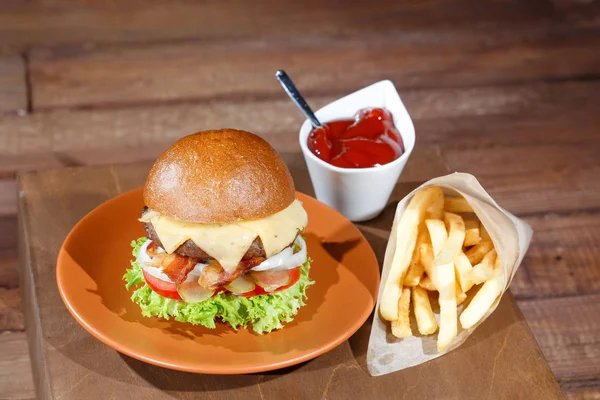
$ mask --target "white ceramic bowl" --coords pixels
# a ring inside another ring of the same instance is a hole
[[[368,168],[341,168],[331,165],[320,159],[308,149],[307,139],[312,127],[308,119],[300,126],[299,141],[308,169],[317,199],[339,211],[351,221],[362,221],[374,218],[383,210],[415,145],[415,130],[411,119],[392,82],[385,80],[376,83],[339,99],[316,111],[317,118],[323,123],[334,120],[351,119],[358,110],[369,107],[382,107],[391,112],[394,122],[404,142],[405,151],[403,155],[390,163],[380,166]]]

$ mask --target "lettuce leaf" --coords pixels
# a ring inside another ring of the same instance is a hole
[[[201,325],[211,329],[215,328],[217,318],[231,325],[236,331],[240,326],[246,328],[250,325],[253,331],[259,334],[267,333],[273,330],[282,328],[284,322],[290,322],[301,307],[305,305],[306,289],[315,282],[309,279],[310,257],[301,267],[301,275],[299,280],[291,287],[280,292],[248,298],[236,296],[222,292],[203,302],[191,304],[161,296],[152,290],[144,281],[141,265],[137,260],[137,254],[147,238],[143,237],[135,241],[131,241],[132,253],[135,258],[131,263],[132,268],[127,270],[123,278],[126,282],[127,289],[144,284],[133,292],[131,299],[140,306],[143,317],[151,317],[155,316],[169,320],[173,318],[177,321],[190,323],[194,325]]]

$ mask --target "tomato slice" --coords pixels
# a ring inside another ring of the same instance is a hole
[[[251,297],[259,295],[276,293],[281,291],[287,289],[295,284],[300,278],[301,273],[300,270],[300,266],[295,268],[287,271],[289,275],[289,279],[287,284],[283,285],[272,291],[268,292],[262,287],[257,284],[255,290],[253,291],[241,294],[238,294],[238,296],[247,297]]]
[[[164,281],[149,274],[144,270],[143,271],[144,278],[146,282],[151,288],[154,291],[158,294],[164,297],[173,299],[178,300],[182,300],[177,290],[176,284],[174,283]]]

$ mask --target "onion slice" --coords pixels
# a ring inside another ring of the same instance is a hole
[[[180,284],[176,284],[177,290],[183,301],[190,303],[198,303],[206,300],[212,297],[215,291],[208,290],[199,285],[197,281],[193,280],[186,280]]]
[[[301,236],[298,236],[295,242],[300,248],[300,252],[293,254],[293,246],[288,247],[267,259],[257,266],[251,269],[251,271],[277,271],[293,269],[305,263],[307,258],[306,244],[304,240]]]
[[[263,288],[267,292],[271,292],[275,290],[280,287],[287,285],[291,282],[290,274],[288,270],[270,270],[268,271],[251,271],[250,275],[256,284]]]
[[[234,294],[241,294],[250,292],[255,290],[255,283],[251,280],[243,276],[242,275],[225,286],[225,288]]]

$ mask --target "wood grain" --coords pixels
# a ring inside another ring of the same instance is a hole
[[[600,171],[598,156],[600,152],[600,141],[583,145],[549,145],[543,144],[520,146],[498,146],[474,149],[445,149],[444,156],[453,170],[473,173],[492,196],[501,206],[518,214],[525,214],[545,212],[572,212],[580,210],[596,210],[600,201],[600,180],[596,179]]]
[[[229,398],[237,396],[245,398],[279,398],[283,395],[294,394],[299,398],[387,398],[400,392],[411,391],[436,398],[443,395],[452,398],[480,398],[491,393],[501,393],[509,398],[519,398],[526,391],[529,398],[560,398],[558,388],[511,296],[506,297],[494,315],[482,325],[468,343],[448,355],[416,368],[377,378],[369,377],[364,368],[366,343],[369,330],[369,323],[349,341],[323,356],[299,366],[270,373],[231,377],[206,377],[161,369],[121,356],[96,340],[80,328],[63,307],[55,286],[52,264],[61,242],[72,225],[93,206],[130,188],[141,185],[149,164],[128,166],[106,167],[84,167],[25,174],[20,176],[22,224],[25,233],[23,270],[25,274],[28,314],[37,331],[29,331],[29,341],[33,344],[34,376],[38,376],[39,397],[73,398],[105,396],[107,387],[116,398],[133,391],[144,398],[161,398],[165,392],[175,396],[201,391],[215,398]],[[301,156],[297,153],[285,155],[299,190],[306,190],[309,182]],[[408,171],[394,196],[400,198],[418,183],[412,179],[422,177],[422,167],[413,163],[413,169]],[[370,225],[375,231],[391,224],[392,207]],[[365,231],[378,252],[387,238],[374,236]],[[422,166],[438,175],[446,167],[440,164],[436,172],[431,164]],[[42,376],[52,380],[52,389],[43,386]],[[463,366],[460,374],[455,374],[457,362]],[[419,157],[425,163],[439,158]],[[430,385],[435,376],[438,385]]]
[[[24,320],[21,302],[21,295],[18,288],[9,288],[11,289],[0,288],[0,332],[9,331],[24,331]]]
[[[16,249],[8,249],[0,250],[0,288],[7,289],[13,289],[18,287],[18,270],[17,253]]]
[[[15,215],[8,216],[0,216],[0,251],[9,250],[15,250],[17,247],[17,219]]]
[[[278,100],[267,99],[256,101],[212,101],[208,103],[192,103],[148,106],[116,109],[73,111],[64,110],[36,113],[25,118],[5,117],[0,128],[0,173],[7,177],[17,169],[26,169],[58,166],[70,163],[85,162],[86,157],[94,158],[96,150],[100,155],[96,159],[103,159],[112,151],[130,152],[134,161],[137,153],[168,144],[179,137],[199,130],[217,127],[243,127],[273,141],[279,135],[295,135],[304,119],[282,92]],[[493,144],[533,144],[542,140],[547,143],[598,142],[595,126],[600,120],[594,112],[600,105],[600,84],[587,84],[579,82],[466,88],[411,90],[401,93],[415,121],[419,141],[444,144],[444,146],[467,147],[489,146]],[[310,101],[317,108],[335,99],[333,96],[318,96]],[[298,151],[298,144],[293,140],[287,140],[281,151]],[[566,108],[574,110],[568,119],[559,111]],[[565,130],[576,130],[578,135],[566,135]],[[80,152],[75,157],[69,154]]]
[[[240,40],[226,43],[206,41],[188,42],[182,44],[90,47],[85,45],[34,51],[31,56],[31,74],[33,82],[33,106],[36,110],[57,107],[117,106],[164,101],[213,100],[219,98],[256,99],[281,96],[281,89],[274,79],[274,71],[283,67],[292,76],[305,95],[326,94],[342,95],[379,80],[390,79],[401,89],[424,87],[429,88],[522,82],[530,79],[549,80],[590,76],[600,71],[600,55],[593,50],[600,45],[600,39],[585,32],[569,31],[568,35],[557,30],[501,31],[489,39],[472,31],[459,32],[465,39],[458,41],[440,41],[438,36],[424,36],[416,44],[413,35],[387,32],[373,35],[313,38],[304,37],[291,40],[287,38]]]
[[[404,174],[415,182],[397,188],[393,196],[402,196],[413,184],[451,168],[474,172],[499,203],[527,220],[536,229],[532,245],[510,289],[531,316],[536,336],[568,399],[600,399],[596,311],[590,299],[597,301],[599,276],[599,168],[600,86],[599,75],[600,1],[564,0],[481,2],[474,0],[411,2],[341,2],[334,0],[283,3],[274,0],[214,2],[125,0],[4,0],[0,2],[0,329],[23,325],[18,300],[16,193],[14,175],[18,171],[151,160],[175,139],[199,129],[228,126],[253,130],[278,144],[280,151],[298,152],[295,136],[303,119],[272,78],[274,68],[286,68],[316,108],[356,88],[387,77],[396,83],[416,125],[417,150],[434,145],[434,153],[415,152]],[[100,375],[77,375],[66,381],[73,397],[91,397],[84,389],[103,374],[112,378],[108,387],[144,389],[151,396],[193,397],[198,390],[213,398],[230,389],[229,380],[217,378],[211,383],[193,381],[186,392],[177,392],[191,377],[146,368],[121,357],[115,360],[128,365],[131,379],[97,366],[94,356],[78,358],[77,350],[86,349],[86,340],[59,328],[68,318],[52,324],[61,335],[56,347],[66,362],[79,363]],[[346,375],[361,381],[359,367],[341,361],[333,370],[316,361],[298,369],[303,379],[287,384],[284,373],[249,378],[238,385],[242,398],[272,397],[284,391],[289,397],[312,381],[311,397],[379,396],[372,387],[389,385],[379,381],[359,387],[344,385]],[[0,398],[34,398],[27,357],[13,357],[15,351],[25,352],[23,332],[0,335]],[[23,302],[36,312],[27,317],[33,355],[45,354],[33,282],[25,280]],[[79,199],[59,206],[83,215],[97,199],[112,195],[83,184]],[[361,228],[381,258],[387,236],[388,209],[381,220]],[[413,398],[425,383],[418,376],[402,395]],[[47,375],[36,373],[35,380],[44,392],[52,392]],[[128,178],[107,176],[107,185],[126,184]],[[304,168],[302,159],[285,155],[294,168]],[[54,196],[66,189],[58,182],[56,188],[43,187]],[[311,191],[309,180],[301,178],[299,185]],[[342,360],[345,350],[337,350],[332,359]],[[451,389],[433,397],[452,397]],[[34,261],[21,256],[20,264],[29,265]],[[507,355],[500,351],[499,366]]]
[[[597,317],[600,313],[600,294],[590,294],[577,296],[549,299],[538,299],[520,302],[519,305],[529,324],[540,344],[545,356],[556,375],[561,377],[562,383],[574,380],[596,381],[600,380],[600,321]]]
[[[0,3],[0,42],[5,50],[14,50],[37,44],[53,45],[78,43],[167,41],[195,38],[210,41],[251,37],[311,37],[317,40],[326,35],[339,36],[377,32],[407,31],[418,41],[424,29],[435,35],[432,28],[442,33],[441,41],[459,27],[471,25],[481,34],[488,30],[507,30],[536,23],[550,23],[556,19],[550,3],[540,0],[524,2],[513,0],[485,5],[475,0],[415,2],[390,2],[378,0],[367,3],[354,2],[341,4],[335,0],[311,0],[300,3],[271,0],[260,0],[250,5],[242,0],[229,1],[226,8],[219,2],[193,2],[178,0],[167,3],[141,0],[118,2],[99,0],[74,1],[70,0],[21,1],[11,0]]]
[[[32,382],[31,368],[27,343],[25,333],[21,332],[6,332],[0,334],[0,373],[0,387],[2,391],[0,395],[3,399],[18,399],[22,400],[35,398],[35,394]]]
[[[600,224],[600,213],[579,213],[570,215],[549,214],[541,216],[524,218],[534,229],[533,241],[525,258],[511,285],[511,291],[518,300],[535,298],[574,295],[588,293],[600,292]]]
[[[591,388],[574,389],[570,389],[562,390],[566,400],[600,400],[600,387],[589,387]]]
[[[17,210],[16,204],[17,194],[16,187],[16,183],[14,179],[0,179],[0,217],[5,216],[11,215],[15,215]]]
[[[27,109],[27,93],[25,65],[21,56],[13,54],[11,55],[0,55],[0,112],[24,113]]]

